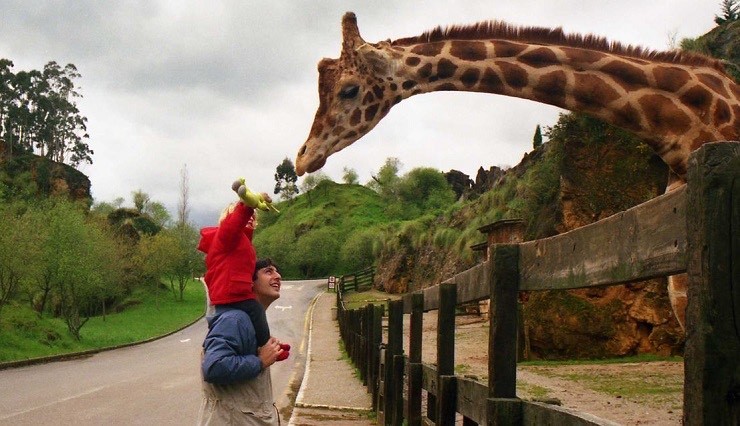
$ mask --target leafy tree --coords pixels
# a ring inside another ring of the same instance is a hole
[[[715,15],[714,22],[720,25],[738,20],[740,16],[740,5],[738,5],[736,0],[722,0],[722,16]]]
[[[7,59],[0,59],[0,138],[6,143],[8,156],[12,157],[16,150],[29,153],[35,151],[48,159],[62,163],[69,162],[73,167],[82,162],[92,163],[91,156],[93,152],[84,141],[90,136],[86,133],[86,118],[80,114],[75,99],[81,97],[75,86],[74,80],[81,77],[73,63],[62,67],[54,61],[47,63],[42,71],[37,70],[12,72],[13,62]]]
[[[397,185],[398,201],[402,209],[407,212],[400,217],[409,218],[417,216],[422,212],[427,212],[442,209],[455,202],[455,196],[454,192],[442,173],[434,168],[421,167],[413,169],[401,178]]]
[[[293,254],[298,260],[298,267],[301,274],[304,278],[327,276],[333,269],[339,257],[340,240],[340,236],[338,232],[335,228],[327,227],[309,231],[298,240]]]
[[[374,254],[374,247],[379,237],[377,229],[367,229],[352,233],[342,245],[340,252],[340,259],[343,269],[348,272],[356,271],[372,265],[375,259]]]
[[[303,193],[307,193],[317,187],[321,182],[326,181],[331,181],[331,178],[323,172],[319,171],[308,175],[304,178],[301,184],[300,188]]]
[[[359,182],[359,178],[358,174],[354,169],[346,167],[343,168],[343,172],[342,181],[346,184],[358,184]]]
[[[82,208],[68,201],[55,200],[44,205],[41,218],[48,224],[48,232],[44,233],[42,260],[44,266],[37,272],[44,275],[51,284],[52,290],[59,301],[59,309],[69,331],[75,339],[80,340],[80,330],[88,320],[95,307],[116,293],[115,288],[107,283],[118,281],[121,273],[117,263],[110,264],[118,255],[111,240],[96,226],[88,226]]]
[[[153,284],[155,299],[155,304],[159,309],[158,294],[161,284],[162,277],[172,277],[177,257],[172,255],[179,252],[179,243],[173,233],[166,230],[153,235],[142,235],[137,245],[134,257],[134,262],[137,267],[141,269],[147,280]]]
[[[540,125],[537,125],[533,139],[533,148],[536,149],[540,147],[542,145],[543,141],[541,129]]]
[[[171,215],[164,205],[164,204],[158,201],[150,201],[147,205],[145,213],[150,216],[153,222],[161,228],[165,228],[170,226],[172,221]]]
[[[296,182],[298,178],[293,162],[290,159],[286,157],[281,164],[278,165],[274,176],[276,183],[274,191],[274,194],[279,194],[287,200],[291,200],[298,194],[299,190]]]
[[[32,272],[38,259],[38,253],[41,246],[38,231],[31,220],[30,215],[18,212],[15,205],[0,205],[0,249],[0,311],[16,294],[27,286]]]
[[[397,185],[399,180],[398,173],[402,165],[399,159],[395,157],[389,157],[381,167],[376,175],[372,175],[372,179],[367,186],[379,193],[384,198],[388,200],[393,200],[397,191]]]
[[[140,213],[145,213],[147,208],[150,201],[150,196],[140,189],[132,192],[132,199],[135,209]]]

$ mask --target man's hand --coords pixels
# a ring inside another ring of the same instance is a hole
[[[258,355],[261,361],[263,370],[268,367],[275,363],[278,358],[283,351],[281,347],[280,343],[275,337],[271,337],[266,344],[258,349]]]

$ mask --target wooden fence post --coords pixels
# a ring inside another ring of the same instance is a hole
[[[687,194],[688,299],[686,329],[684,401],[683,417],[685,425],[740,425],[740,142],[707,143],[691,155],[689,162]]]
[[[408,395],[407,420],[409,426],[417,426],[421,425],[422,392],[422,366],[423,312],[424,297],[422,293],[415,293],[411,297],[410,333],[409,344],[408,385]]]
[[[438,375],[437,416],[436,423],[446,425],[455,423],[456,403],[456,385],[454,376],[455,358],[455,314],[457,301],[457,286],[453,283],[444,283],[440,285],[437,333],[437,371]]]
[[[378,399],[380,375],[380,347],[382,340],[382,327],[383,305],[378,306],[374,306],[372,313],[372,328],[371,351],[371,385],[373,386],[372,393],[372,405],[374,409],[379,410],[378,403]]]
[[[491,247],[490,264],[491,268],[490,275],[490,311],[488,383],[489,395],[488,420],[489,424],[499,424],[504,425],[521,423],[521,404],[503,404],[503,399],[516,399],[516,371],[518,326],[517,325],[517,303],[519,284],[519,246],[514,244],[497,244]]]
[[[403,385],[403,377],[394,377],[394,355],[400,355],[402,351],[403,325],[403,300],[389,301],[388,326],[388,343],[386,347],[385,368],[385,388],[384,392],[385,400],[385,423],[391,426],[395,410],[396,404],[402,404],[398,401],[394,401],[395,387]],[[397,384],[398,380],[400,380],[401,384]]]

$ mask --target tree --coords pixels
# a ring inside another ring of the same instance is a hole
[[[420,167],[413,169],[399,180],[397,185],[398,201],[404,210],[408,210],[410,214],[402,216],[411,217],[415,216],[419,213],[411,211],[415,208],[422,212],[442,209],[455,202],[455,194],[445,177],[441,172],[433,168],[425,167]]]
[[[45,205],[42,214],[48,224],[48,232],[44,233],[42,261],[44,266],[39,272],[46,276],[59,303],[59,309],[69,331],[75,339],[80,340],[80,330],[100,303],[116,294],[115,287],[108,283],[117,283],[122,272],[114,260],[118,255],[113,241],[104,234],[101,229],[86,222],[83,208],[68,201],[52,200]]]
[[[145,213],[147,208],[150,201],[150,196],[140,189],[132,192],[132,199],[134,206],[139,213]]]
[[[0,205],[0,249],[0,311],[15,296],[17,292],[23,290],[36,267],[41,244],[38,230],[34,225],[28,213],[21,214],[16,211],[15,206],[9,205]]]
[[[359,177],[357,173],[354,169],[346,167],[343,168],[343,172],[342,181],[346,184],[358,184],[359,182]]]
[[[540,125],[537,125],[533,139],[533,148],[536,149],[540,147],[542,145],[543,141],[541,129]]]
[[[81,76],[73,64],[68,64],[63,68],[54,61],[47,63],[42,71],[37,70],[12,72],[13,62],[6,59],[0,59],[0,138],[6,143],[8,156],[12,157],[17,149],[23,152],[36,152],[50,160],[75,166],[82,162],[92,163],[91,155],[94,153],[84,141],[90,136],[86,133],[86,117],[81,116],[74,99],[81,97],[75,86],[74,80]]]
[[[187,165],[184,165],[181,170],[180,193],[180,198],[178,204],[178,212],[177,227],[185,226],[188,222],[189,210],[189,182],[188,178]]]
[[[372,175],[372,181],[369,182],[367,186],[379,193],[381,196],[387,200],[393,200],[397,191],[397,184],[399,180],[398,173],[402,165],[399,159],[395,157],[389,157],[381,167],[376,175]]]
[[[172,253],[179,253],[179,244],[174,234],[168,230],[164,230],[154,235],[143,235],[137,245],[137,249],[134,260],[135,265],[141,269],[147,280],[153,284],[155,299],[155,305],[159,310],[159,302],[158,295],[162,277],[171,277],[178,256]]]
[[[729,22],[737,21],[740,16],[740,5],[737,4],[737,0],[722,0],[722,15],[720,16],[715,15],[714,21],[719,25]]]
[[[274,194],[279,194],[287,200],[291,200],[298,194],[299,190],[296,182],[298,178],[293,162],[288,158],[286,157],[281,164],[278,165],[274,176],[276,183],[274,191]]]

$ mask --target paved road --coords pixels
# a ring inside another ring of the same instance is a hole
[[[85,358],[0,371],[0,424],[27,425],[54,424],[94,425],[107,424],[143,425],[160,424],[194,424],[201,400],[199,362],[202,341],[206,331],[205,321],[201,320],[192,326],[165,338],[147,344],[109,351]],[[303,337],[305,314],[312,298],[325,288],[325,280],[284,282],[280,299],[273,304],[268,312],[272,334],[293,346],[290,358],[273,366],[273,387],[279,404],[288,402],[280,396],[285,392],[294,373],[294,367],[303,368],[296,360]]]

